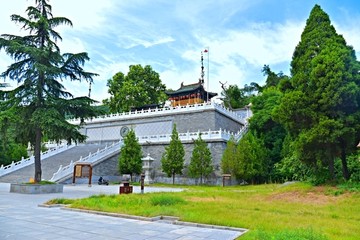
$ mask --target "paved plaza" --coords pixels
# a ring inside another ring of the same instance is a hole
[[[90,196],[96,194],[117,194],[119,186],[105,186],[93,185],[91,188],[86,185],[64,185],[64,193],[52,194],[21,194],[9,192],[10,184],[4,183],[0,183],[0,239],[23,240],[45,240],[49,239],[54,240],[84,239],[89,240],[124,239],[145,240],[156,239],[162,240],[177,239],[185,240],[194,239],[199,240],[204,239],[211,240],[234,239],[240,236],[243,232],[240,231],[198,227],[172,224],[159,221],[152,222],[93,214],[81,212],[63,210],[59,208],[47,208],[37,206],[53,198],[80,198]],[[146,187],[144,192],[165,191],[179,191],[179,189]],[[140,192],[140,187],[134,187],[134,192]]]

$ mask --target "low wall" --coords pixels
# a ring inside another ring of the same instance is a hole
[[[26,184],[12,183],[10,186],[10,192],[14,193],[33,194],[37,194],[56,193],[62,193],[63,191],[63,185],[61,184],[43,184],[45,185],[39,184]]]

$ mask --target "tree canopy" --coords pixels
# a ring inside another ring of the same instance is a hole
[[[180,139],[179,138],[178,133],[176,128],[176,124],[174,124],[169,145],[165,149],[165,151],[161,159],[162,169],[164,173],[166,173],[168,177],[172,177],[173,183],[174,185],[175,179],[175,175],[178,174],[182,174],[182,171],[184,167],[184,161],[185,151]]]
[[[0,165],[7,165],[13,162],[19,161],[22,157],[26,158],[28,157],[27,148],[26,144],[20,144],[16,142],[16,134],[15,136],[16,127],[15,122],[18,117],[11,111],[0,111]]]
[[[207,146],[206,142],[201,138],[201,134],[199,134],[199,138],[194,141],[194,147],[190,161],[189,168],[189,176],[195,178],[200,178],[200,184],[204,183],[203,182],[203,179],[207,177],[212,173],[214,169],[212,163],[212,159],[210,150]]]
[[[276,114],[279,121],[289,132],[295,141],[296,149],[302,160],[314,165],[319,164],[328,167],[330,178],[335,179],[334,162],[336,157],[341,157],[344,178],[349,179],[349,173],[347,168],[346,155],[355,149],[356,144],[359,140],[360,125],[360,66],[356,58],[353,48],[347,45],[345,40],[341,35],[337,34],[335,29],[332,25],[328,15],[323,11],[319,5],[315,5],[311,12],[300,40],[294,52],[291,67],[292,77],[291,81],[293,90],[286,93],[283,97]]]
[[[129,71],[127,75],[121,72],[119,72],[113,76],[113,78],[108,80],[107,86],[109,87],[108,91],[111,95],[110,98],[105,100],[104,104],[109,106],[111,112],[129,111],[134,107],[139,107],[150,104],[155,104],[164,103],[167,98],[165,93],[166,87],[161,81],[159,74],[152,69],[148,64],[144,67],[138,64],[129,66]]]
[[[17,81],[20,85],[12,91],[0,91],[2,101],[0,105],[1,111],[13,111],[18,117],[16,124],[16,135],[18,140],[24,143],[30,142],[34,146],[35,164],[35,182],[41,181],[41,166],[40,155],[42,138],[45,134],[49,140],[85,141],[85,136],[78,132],[79,126],[73,125],[66,121],[65,116],[69,114],[82,119],[96,114],[90,105],[94,101],[86,97],[74,98],[70,92],[66,91],[60,81],[67,79],[74,81],[86,80],[91,82],[96,74],[84,71],[83,66],[85,62],[89,60],[87,53],[62,53],[56,43],[62,39],[59,33],[54,30],[59,25],[73,25],[69,19],[62,17],[53,17],[51,5],[48,4],[48,0],[35,0],[36,6],[29,6],[26,11],[28,18],[13,14],[10,19],[17,24],[21,25],[30,35],[18,36],[3,33],[0,38],[0,50],[4,50],[14,61],[1,75]]]
[[[132,128],[126,135],[124,139],[124,144],[121,148],[121,152],[119,158],[119,172],[122,174],[130,174],[132,181],[133,174],[140,174],[142,171],[142,152],[141,147],[136,137],[135,132]]]
[[[223,97],[222,101],[223,101],[224,106],[230,109],[234,109],[243,108],[250,103],[252,98],[256,93],[261,91],[263,89],[257,83],[253,82],[249,85],[245,84],[243,88],[240,88],[236,85],[230,85],[227,89],[223,83],[222,86],[223,90],[221,94]]]

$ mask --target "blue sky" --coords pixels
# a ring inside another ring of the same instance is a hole
[[[220,94],[221,88],[219,81],[242,86],[251,82],[263,83],[265,79],[261,71],[264,64],[270,65],[271,69],[276,72],[282,71],[287,74],[294,49],[298,43],[306,21],[313,6],[318,3],[328,14],[337,31],[344,36],[348,44],[353,46],[359,59],[360,55],[360,2],[356,0],[325,0],[319,1],[305,0],[121,0],[50,0],[54,16],[68,17],[73,23],[73,28],[63,26],[57,29],[64,39],[59,44],[63,52],[88,52],[91,59],[85,66],[86,70],[101,74],[95,78],[91,96],[98,101],[108,97],[106,83],[115,73],[120,71],[126,74],[129,66],[133,64],[150,65],[159,75],[168,88],[178,89],[182,81],[186,84],[197,82],[200,75],[200,52],[209,46],[209,77],[209,90]],[[26,7],[34,3],[34,0],[15,0],[6,2],[0,10],[0,33],[23,34],[15,24],[10,21],[10,15],[15,13],[24,16]],[[65,87],[76,96],[88,95],[88,84],[84,82],[72,82],[64,81]],[[3,72],[12,62],[2,50],[0,54],[0,71]],[[205,67],[207,67],[207,55],[204,55]],[[7,81],[15,87],[16,82]]]

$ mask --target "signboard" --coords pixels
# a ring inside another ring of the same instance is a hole
[[[81,169],[81,177],[88,177],[90,176],[90,172],[91,166],[83,165]]]
[[[79,178],[82,177],[82,166],[80,165],[76,165],[75,168],[75,177]]]
[[[78,178],[89,178],[89,188],[91,185],[92,171],[92,167],[90,163],[76,163],[74,167],[73,178],[73,184],[75,184],[75,179]]]

